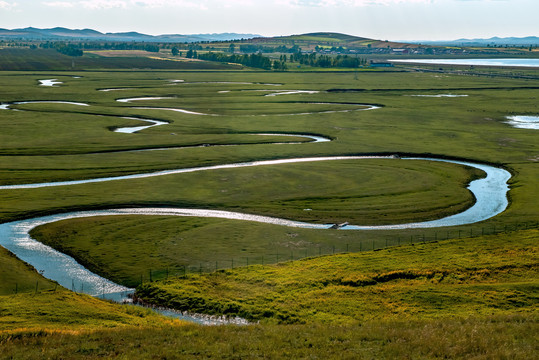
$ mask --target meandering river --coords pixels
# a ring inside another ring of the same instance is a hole
[[[135,208],[133,209],[114,209],[99,211],[84,211],[53,215],[0,224],[0,244],[34,267],[48,278],[56,281],[63,286],[97,296],[103,296],[110,299],[120,300],[131,290],[95,275],[77,263],[71,258],[29,237],[29,231],[36,226],[57,221],[74,218],[110,215],[161,215],[207,217],[259,222],[283,226],[309,228],[323,230],[329,229],[334,224],[317,224],[243,213],[204,209],[164,208]],[[349,225],[343,226],[341,230],[377,230],[438,227],[470,224],[487,219],[504,211],[508,204],[507,198],[509,171],[487,165],[468,162],[427,158],[408,158],[396,159],[392,157],[362,156],[337,156],[327,157],[286,159],[240,163],[164,171],[145,174],[63,182],[1,186],[0,189],[12,189],[75,185],[94,182],[101,182],[202,171],[216,171],[220,169],[323,161],[377,159],[388,161],[440,161],[469,166],[485,171],[487,177],[472,181],[468,187],[476,199],[475,204],[464,212],[433,221],[379,226]]]
[[[30,230],[40,225],[67,219],[96,216],[133,215],[164,215],[220,218],[267,223],[282,226],[307,228],[327,231],[335,224],[316,224],[259,215],[206,209],[162,208],[130,208],[128,209],[113,209],[98,211],[81,211],[40,217],[0,224],[0,245],[6,248],[22,260],[30,264],[46,277],[69,289],[118,301],[125,300],[127,294],[133,290],[96,275],[77,263],[74,259],[51,248],[29,237]],[[508,205],[507,195],[508,189],[507,181],[512,177],[509,172],[503,169],[488,165],[470,162],[433,158],[400,158],[396,156],[325,156],[257,161],[168,170],[121,176],[29,184],[1,185],[0,190],[16,191],[20,189],[65,186],[100,182],[119,181],[149,177],[164,176],[176,174],[260,166],[276,166],[283,164],[347,160],[379,159],[385,161],[424,161],[447,162],[476,168],[485,172],[487,177],[470,182],[468,188],[475,195],[476,203],[464,212],[433,221],[377,226],[370,226],[355,224],[342,226],[340,230],[380,230],[453,226],[469,224],[485,220],[504,211]],[[298,136],[309,137],[316,142],[330,141],[330,139],[318,136],[291,134],[272,134],[268,133],[259,135]],[[151,122],[151,126],[167,124],[156,120],[135,118],[133,119]],[[121,132],[130,133],[141,130],[133,127],[116,130]],[[67,103],[84,107],[88,104],[53,101],[57,103]],[[150,98],[131,98],[124,101],[137,101]],[[371,105],[363,110],[369,110],[377,108]],[[22,104],[31,102],[15,102],[11,104]],[[178,111],[184,109],[161,109]]]

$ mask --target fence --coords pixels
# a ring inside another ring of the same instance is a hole
[[[140,275],[140,283],[165,279],[175,276],[185,277],[191,274],[199,274],[258,264],[263,265],[312,257],[355,252],[376,251],[391,247],[414,244],[422,244],[430,242],[463,238],[472,238],[482,236],[515,232],[520,230],[539,229],[539,221],[516,224],[493,225],[480,227],[472,227],[449,230],[432,229],[428,232],[424,229],[414,231],[408,235],[399,234],[387,235],[382,239],[376,238],[354,242],[350,242],[337,245],[328,245],[320,244],[300,249],[291,249],[287,251],[278,251],[258,256],[246,256],[231,258],[227,260],[219,260],[187,264],[161,269],[148,269],[146,273]]]
[[[224,259],[184,264],[158,269],[148,269],[142,272],[138,284],[166,279],[170,277],[186,277],[192,274],[199,274],[258,264],[262,265],[303,259],[305,258],[343,253],[375,251],[391,247],[413,244],[420,244],[445,240],[477,237],[487,235],[510,233],[521,230],[539,229],[539,221],[515,224],[492,225],[480,227],[468,227],[456,229],[447,229],[441,230],[437,228],[387,232],[382,238],[380,236],[356,241],[334,244],[314,244],[300,248],[288,249],[276,249],[263,255],[253,256],[232,257],[228,259]],[[33,285],[28,282],[24,284],[15,283],[12,293],[32,293],[37,294],[45,289],[56,291],[57,285],[43,284],[38,281]],[[71,290],[78,292],[84,292],[84,285],[72,280]],[[372,233],[367,233],[367,238]]]

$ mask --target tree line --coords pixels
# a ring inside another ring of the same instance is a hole
[[[260,54],[236,54],[228,55],[224,53],[217,53],[211,52],[203,53],[199,53],[195,50],[189,50],[186,55],[187,58],[196,58],[201,60],[221,62],[234,63],[241,64],[245,66],[264,69],[267,70],[279,70],[281,71],[286,70],[286,66],[285,62],[278,60],[273,60]]]
[[[307,65],[315,67],[330,68],[357,68],[364,65],[368,63],[367,59],[358,57],[357,56],[343,55],[329,56],[331,55],[318,55],[315,53],[305,54],[299,53],[295,53],[290,55],[289,62],[298,62],[302,65]],[[282,55],[281,57],[286,61],[286,55]]]
[[[255,53],[259,52],[266,53],[294,53],[301,52],[301,48],[299,46],[295,45],[288,48],[286,46],[282,45],[275,47],[258,45],[250,44],[239,45],[240,52],[245,53]]]
[[[39,47],[45,49],[51,48],[52,49],[56,49],[61,52],[64,51],[69,51],[74,53],[77,49],[81,54],[81,55],[70,55],[73,56],[81,56],[83,51],[86,50],[142,50],[150,52],[159,52],[160,48],[158,44],[142,43],[115,42],[107,43],[96,42],[86,43],[74,43],[54,42],[48,41],[39,44]],[[58,50],[62,48],[62,51]]]

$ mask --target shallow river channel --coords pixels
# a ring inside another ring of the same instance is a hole
[[[330,231],[336,227],[341,231],[359,231],[441,227],[471,224],[488,219],[504,211],[508,207],[507,193],[509,189],[507,182],[511,176],[508,171],[488,165],[462,161],[432,158],[419,158],[391,156],[328,156],[288,159],[268,160],[169,170],[123,176],[29,184],[1,185],[0,190],[18,191],[16,189],[68,186],[99,182],[105,182],[197,172],[260,166],[276,166],[283,164],[346,160],[379,159],[385,161],[423,161],[446,162],[477,168],[485,172],[487,177],[470,182],[468,188],[476,198],[475,204],[463,212],[433,221],[377,226],[367,226],[359,224],[317,224],[243,213],[216,210],[169,208],[142,208],[112,209],[97,211],[82,211],[39,217],[0,224],[0,244],[21,259],[31,265],[44,276],[59,283],[63,287],[76,291],[121,302],[127,299],[127,295],[134,291],[129,288],[116,284],[89,271],[72,258],[53,249],[31,238],[28,233],[37,226],[62,220],[84,217],[124,215],[158,215],[204,217],[230,219],[259,222],[283,226],[316,229],[323,231]],[[163,125],[167,123],[156,120],[136,118],[127,118],[150,122],[147,126],[116,129],[117,132],[132,133],[151,126]],[[303,137],[308,137],[314,142],[330,141],[330,139],[318,136],[293,134],[251,134],[255,135],[273,135]],[[88,104],[53,101],[57,103],[65,103],[82,106]],[[130,98],[123,101],[136,101],[147,98]],[[367,106],[361,110],[373,110],[375,106]],[[187,319],[200,322],[200,318],[195,317]],[[2,108],[9,111],[9,104],[4,104]],[[32,102],[15,102],[14,105]],[[166,110],[180,110],[164,108]]]
[[[100,211],[84,211],[53,215],[0,224],[0,245],[6,248],[22,260],[30,264],[46,277],[69,289],[118,301],[122,301],[132,289],[116,284],[93,273],[83,267],[72,258],[57,251],[29,237],[30,230],[39,225],[67,219],[93,216],[134,215],[160,215],[206,217],[231,219],[260,222],[283,226],[319,229],[324,232],[335,224],[315,224],[257,215],[215,210],[168,208],[129,208],[127,209],[112,209]],[[397,159],[390,157],[355,156],[305,158],[262,161],[163,171],[153,173],[85,180],[35,184],[1,186],[0,189],[12,189],[34,187],[63,186],[96,182],[103,182],[190,172],[216,170],[226,168],[234,168],[304,162],[347,160],[356,160],[377,158],[389,161],[441,161],[474,167],[483,170],[487,177],[470,182],[468,188],[476,198],[475,204],[464,212],[433,221],[379,226],[343,225],[340,230],[379,230],[417,228],[426,228],[463,225],[482,221],[498,214],[505,210],[508,204],[507,195],[508,187],[507,182],[511,175],[506,170],[487,165],[467,162],[426,158],[407,158]]]

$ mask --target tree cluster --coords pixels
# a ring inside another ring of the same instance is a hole
[[[218,53],[210,52],[197,54],[197,52],[191,50],[187,52],[187,57],[196,58],[203,60],[220,62],[237,63],[250,67],[259,68],[267,70],[286,70],[286,66],[285,62],[277,60],[272,61],[271,59],[260,54],[239,54],[227,55],[223,53]]]
[[[337,67],[342,68],[357,68],[363,65],[367,64],[367,59],[353,56],[345,55],[330,56],[328,55],[318,55],[315,53],[308,54],[296,53],[290,55],[290,62],[298,62],[303,65],[307,65],[315,67],[329,68],[333,68]]]
[[[80,48],[73,44],[58,43],[54,43],[54,48],[59,52],[65,55],[76,57],[82,56],[84,51],[80,49]]]
[[[62,42],[54,42],[48,41],[39,44],[39,47],[45,49],[49,48],[56,49],[67,47],[71,49],[88,50],[143,50],[151,52],[159,52],[160,48],[158,44],[140,43],[117,42],[111,43],[94,42],[88,43],[71,43],[67,44]]]
[[[251,44],[245,44],[239,46],[240,52],[245,53],[255,53],[259,52],[264,53],[294,53],[302,51],[300,47],[296,45],[289,48],[283,45],[275,47]]]

